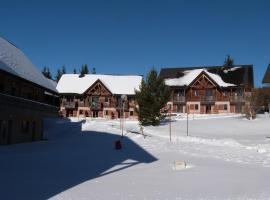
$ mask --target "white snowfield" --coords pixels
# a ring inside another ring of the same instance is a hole
[[[45,135],[48,141],[0,147],[0,159],[4,161],[0,166],[0,186],[2,199],[48,199],[67,200],[74,199],[78,200],[93,199],[137,199],[222,199],[270,199],[270,115],[260,115],[257,120],[249,121],[238,115],[230,115],[199,115],[189,116],[189,136],[186,136],[187,124],[186,115],[181,115],[173,118],[171,125],[171,143],[169,133],[169,121],[165,122],[156,127],[144,127],[142,131],[137,121],[129,120],[124,121],[124,136],[122,140],[123,150],[114,150],[114,142],[121,139],[120,125],[118,120],[93,119],[85,119],[71,118],[71,121],[65,120],[46,120]]]
[[[59,81],[57,86],[57,90],[61,93],[69,93],[82,94],[93,84],[98,80],[99,80],[109,89],[112,94],[120,94],[133,95],[135,94],[135,90],[138,90],[142,80],[142,76],[136,75],[108,75],[92,74],[88,74],[83,77],[79,77],[79,74],[64,74]]]
[[[185,74],[183,77],[166,79],[165,80],[166,85],[171,86],[187,86],[191,84],[194,79],[198,77],[202,72],[205,72],[208,76],[214,80],[216,84],[217,84],[221,87],[223,87],[236,86],[233,84],[224,82],[220,76],[216,74],[208,72],[208,70],[206,69],[194,69],[192,70],[188,70],[184,72]]]
[[[56,88],[54,84],[42,75],[42,74],[38,69],[26,56],[22,51],[1,37],[0,38],[0,69],[17,76],[37,84],[43,87],[56,92]]]

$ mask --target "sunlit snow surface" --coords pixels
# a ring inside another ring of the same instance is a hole
[[[30,199],[34,197],[56,199],[146,199],[270,199],[270,115],[260,115],[257,120],[248,121],[240,115],[189,115],[189,136],[187,136],[187,115],[174,116],[171,125],[171,143],[169,133],[169,122],[167,121],[156,127],[144,127],[142,136],[137,120],[125,120],[124,127],[123,149],[119,151],[114,150],[114,141],[121,139],[121,133],[119,120],[92,119],[83,119],[73,118],[69,120],[46,120],[45,127],[45,136],[48,141],[34,143],[0,147],[0,159],[4,161],[0,166],[0,184],[2,197],[22,197],[20,199]],[[175,170],[175,161],[183,161],[187,164],[184,170]],[[17,188],[17,193],[12,191]]]

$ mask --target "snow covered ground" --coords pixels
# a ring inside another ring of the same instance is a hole
[[[144,127],[143,136],[137,121],[125,120],[124,127],[123,150],[114,150],[114,141],[121,139],[121,133],[119,121],[115,120],[94,119],[80,119],[74,118],[70,120],[46,120],[45,133],[48,140],[39,142],[0,147],[0,191],[2,199],[125,199],[270,199],[270,115],[260,115],[257,120],[250,121],[243,118],[239,115],[227,115],[189,115],[189,136],[187,137],[187,125],[186,116],[175,116],[171,124],[172,138],[170,143],[169,130],[169,123],[165,122],[157,127]],[[184,161],[188,166],[182,170],[174,170],[176,161]]]

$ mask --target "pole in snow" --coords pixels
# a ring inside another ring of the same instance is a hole
[[[170,143],[171,141],[171,109],[170,107],[169,120],[169,125],[170,139]]]
[[[189,113],[189,108],[188,106],[187,113],[187,136],[189,136],[189,125],[188,120],[189,122],[189,115],[188,117]]]

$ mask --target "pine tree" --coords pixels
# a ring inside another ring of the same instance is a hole
[[[62,75],[65,74],[66,74],[66,70],[65,65],[63,65],[61,71]]]
[[[137,109],[139,120],[142,125],[158,125],[163,118],[163,117],[160,112],[161,108],[162,109],[169,99],[170,95],[170,91],[169,87],[165,85],[164,81],[160,78],[158,77],[157,72],[154,68],[148,73],[146,81],[142,80],[139,91],[135,91],[135,96],[137,103],[138,101],[139,108]]]
[[[234,60],[230,57],[232,56],[228,55],[227,56],[224,62],[224,67],[232,67],[234,64]]]
[[[55,78],[57,83],[58,82],[59,82],[60,79],[62,75],[62,71],[59,69],[58,68],[57,73]]]
[[[73,73],[73,74],[77,74],[77,72],[76,68],[74,68]]]
[[[80,77],[83,77],[84,75],[89,73],[89,70],[87,64],[83,64],[85,65],[82,65],[80,72]]]
[[[93,67],[92,72],[92,74],[96,74],[96,69],[97,68]]]
[[[84,70],[85,74],[89,74],[89,72],[88,65],[86,63],[84,66]]]
[[[49,67],[44,66],[43,71],[42,69],[42,73],[46,78],[51,79],[52,79],[52,77]]]

